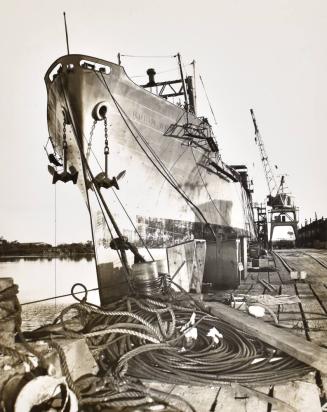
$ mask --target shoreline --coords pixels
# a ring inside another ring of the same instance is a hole
[[[51,254],[25,255],[20,254],[18,255],[0,255],[0,260],[3,259],[12,259],[16,258],[19,259],[23,258],[44,259],[67,258],[74,258],[78,257],[85,258],[83,257],[90,258],[94,258],[94,253],[75,253],[73,254]]]

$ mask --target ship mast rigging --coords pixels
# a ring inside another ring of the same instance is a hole
[[[163,135],[187,140],[189,145],[197,146],[208,152],[219,153],[217,142],[213,134],[212,128],[206,117],[198,117],[200,123],[190,122],[189,117],[189,113],[196,115],[196,96],[195,73],[195,61],[192,62],[193,68],[193,76],[184,77],[183,67],[181,59],[180,52],[173,56],[178,58],[178,63],[180,74],[180,79],[160,82],[156,82],[155,78],[156,72],[152,67],[147,70],[148,78],[148,83],[142,85],[143,88],[152,90],[153,87],[160,87],[157,95],[166,99],[179,96],[184,96],[185,121],[181,122],[184,114],[174,123],[169,126]],[[200,75],[201,82],[203,86],[209,106],[216,124],[217,124],[215,116],[207,94],[201,77]],[[176,86],[180,87],[177,90]]]
[[[66,18],[66,14],[67,13],[63,12],[64,19],[65,31],[66,40],[67,52],[68,56],[70,54],[69,45],[68,31],[67,26]]]
[[[178,67],[180,75],[180,79],[164,81],[160,82],[156,82],[155,79],[156,72],[154,68],[149,68],[147,71],[148,79],[148,83],[141,85],[143,88],[152,90],[153,87],[161,87],[157,93],[159,96],[166,99],[174,97],[183,96],[184,98],[184,106],[186,113],[190,112],[196,115],[195,108],[195,89],[193,86],[193,81],[192,76],[188,76],[185,78],[183,70],[183,67],[180,53],[178,53],[172,57],[177,58],[178,63]],[[122,55],[119,54],[118,60],[120,61]],[[195,72],[194,64],[194,60],[192,63]],[[167,57],[165,56],[154,56],[157,57]],[[128,56],[131,57],[137,57],[135,56]]]
[[[196,210],[198,214],[208,226],[212,234],[214,239],[216,239],[215,233],[212,227],[202,212],[192,201],[186,193],[185,193],[169,170],[162,162],[158,156],[132,121],[125,112],[113,95],[102,73],[100,73],[102,81],[106,88],[117,109],[123,120],[128,129],[139,146],[154,166],[158,171],[165,179],[184,199],[190,206]],[[140,139],[145,144],[146,148],[140,143]]]

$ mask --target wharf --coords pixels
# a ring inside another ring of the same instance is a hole
[[[270,306],[279,324],[293,334],[303,338],[303,349],[294,346],[294,355],[299,352],[305,353],[305,347],[306,341],[315,343],[320,351],[327,349],[327,251],[314,249],[283,249],[270,255],[264,267],[257,269],[250,269],[247,277],[235,290],[211,291],[205,294],[193,295],[195,299],[201,300],[205,306],[224,313],[227,309],[238,322],[242,322],[242,306],[238,311],[220,304],[226,297],[242,295],[248,298],[260,295],[270,295],[276,297],[282,295],[295,296],[299,299],[299,303]],[[237,384],[204,386],[190,386],[158,383],[151,381],[143,381],[148,387],[184,398],[198,412],[286,412],[290,411],[309,412],[327,411],[327,375],[315,370],[302,378],[280,385],[249,387]],[[276,321],[267,311],[263,319],[266,325],[260,321],[260,328],[268,327],[273,328]],[[306,271],[307,275],[305,280],[291,280],[292,271]],[[91,363],[84,362],[77,367],[84,369],[90,368]],[[276,334],[282,336],[284,329],[276,327]],[[324,369],[318,365],[319,370],[327,370],[326,365],[327,359],[323,359]],[[247,317],[246,329],[253,317]],[[3,367],[10,357],[5,357],[2,361]],[[5,373],[11,375],[17,372],[13,369]],[[310,358],[310,349],[306,355]],[[4,377],[0,378],[0,386]],[[145,409],[149,411],[157,409]],[[146,410],[139,408],[142,412]]]
[[[231,294],[235,296],[242,294],[247,296],[266,295],[287,295],[296,296],[300,299],[300,303],[283,305],[273,308],[279,323],[286,327],[289,331],[321,346],[327,349],[327,251],[314,249],[285,249],[277,251],[269,257],[269,266],[256,271],[249,272],[247,278],[237,289],[231,290],[217,291],[203,295],[203,300],[209,303],[211,307],[215,308],[215,301],[220,301],[225,297]],[[246,393],[238,386],[192,387],[151,383],[150,386],[181,396],[189,402],[198,412],[280,412],[285,411],[314,412],[327,411],[327,376],[319,372],[312,372],[302,379],[294,381],[282,385],[266,386],[253,388],[261,394]],[[307,280],[292,280],[290,275],[289,268],[283,264],[283,261],[294,270],[307,272]],[[272,292],[259,281],[266,281],[275,288],[277,292]],[[266,314],[263,320],[274,324],[272,316]]]

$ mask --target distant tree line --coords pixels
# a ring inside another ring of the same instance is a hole
[[[59,245],[54,246],[50,244],[42,242],[33,242],[23,243],[16,241],[8,241],[1,236],[0,237],[0,256],[63,256],[86,255],[93,255],[94,252],[93,247],[93,243],[90,241],[83,243],[57,244]]]

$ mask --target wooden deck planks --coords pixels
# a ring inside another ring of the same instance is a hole
[[[285,327],[289,327],[289,331],[305,338],[305,334],[300,305],[297,303],[294,304],[280,305],[279,310],[279,323]],[[286,285],[282,285],[281,290],[281,294],[292,296],[296,296],[296,290],[294,285],[290,284]]]
[[[267,412],[268,404],[266,401],[259,399],[256,395],[251,396],[246,394],[239,390],[228,386],[223,386],[219,392],[216,406],[213,412],[248,412],[252,411],[259,412]],[[268,394],[269,388],[265,387],[261,387],[256,389],[263,393]]]
[[[295,270],[299,271],[303,270],[307,272],[307,277],[308,281],[313,282],[323,282],[326,280],[327,270],[311,257],[308,255],[302,254],[301,252],[297,252],[293,251],[294,252],[281,253],[282,257],[284,257],[287,261]]]
[[[235,294],[248,294],[252,288],[254,286],[251,284],[242,284],[244,283],[240,284],[238,288],[235,290],[234,291]],[[327,289],[326,290],[327,292]]]
[[[327,344],[326,334],[327,326],[327,322],[326,313],[313,293],[309,285],[305,283],[298,283],[296,286],[301,302],[302,307],[304,315],[308,328],[309,328],[308,333],[310,340],[318,344]]]
[[[274,285],[277,285],[281,284],[281,280],[279,275],[277,271],[272,271],[270,272],[269,273],[269,282]]]
[[[218,409],[212,409],[212,407],[215,403],[217,397],[217,393],[221,391],[219,386],[205,387],[188,386],[182,385],[178,385],[172,390],[171,394],[180,396],[189,402],[197,412],[214,412]]]
[[[321,412],[321,407],[318,387],[315,384],[301,381],[295,381],[280,385],[274,385],[274,396],[292,406],[296,411],[301,412]],[[272,407],[271,412],[279,412],[282,410],[273,408]]]
[[[269,282],[269,275],[267,271],[261,271],[263,272],[259,272],[258,276],[258,280],[260,279],[265,281],[268,282]]]
[[[327,350],[307,341],[300,337],[295,335],[284,329],[278,328],[262,321],[254,318],[240,311],[235,310],[217,302],[213,302],[205,305],[211,309],[211,313],[219,317],[229,323],[233,326],[247,333],[248,333],[288,354],[317,369],[324,373],[327,373]]]
[[[321,410],[319,393],[319,389],[314,381],[314,375],[311,373],[306,376],[308,382],[299,381],[289,382],[282,385],[275,385],[273,389],[273,396],[278,399],[285,402],[297,411],[317,412]],[[303,328],[303,321],[300,304],[292,304],[288,305],[280,305],[278,319],[279,317],[279,324],[295,328],[289,331],[304,338],[306,338],[305,330]],[[293,296],[297,294],[296,289],[294,284],[285,284],[281,286],[281,294]],[[280,412],[282,409],[273,405],[270,412]]]
[[[327,324],[327,320],[316,321],[310,312],[324,313],[327,308],[327,290],[322,284],[316,283],[312,284],[312,291],[309,284],[297,282],[296,288],[284,266],[279,261],[278,267],[281,272],[251,272],[246,280],[235,291],[227,291],[236,294],[258,295],[263,294],[278,295],[270,291],[257,281],[263,279],[276,286],[278,291],[281,284],[280,294],[294,295],[299,294],[305,318],[310,328],[314,328],[323,323]],[[247,395],[230,386],[212,387],[194,387],[179,385],[165,385],[165,388],[173,394],[183,397],[194,407],[197,412],[232,412],[236,411],[245,412],[255,411],[260,412],[282,412],[284,408],[273,405],[268,409],[268,403],[256,396]],[[312,376],[310,381],[297,381],[275,386],[273,396],[289,405],[298,411],[321,412],[319,390]],[[279,306],[279,323],[291,326],[297,326],[303,329],[290,329],[291,333],[305,338],[301,309],[299,304]],[[314,342],[321,343],[321,335],[319,338],[317,332],[309,331],[309,336]],[[265,394],[269,393],[269,387],[255,388]],[[212,301],[210,306],[214,307],[221,306]],[[322,374],[322,380],[327,380],[326,375]],[[158,389],[163,390],[163,385],[159,384]],[[272,320],[267,315],[264,320]],[[277,313],[277,307],[273,307],[274,312]],[[237,316],[248,316],[241,313]],[[294,345],[293,351],[298,349]],[[312,355],[309,349],[308,356]],[[326,337],[327,332],[322,332]],[[306,344],[306,340],[300,341]],[[318,301],[315,294],[319,297]],[[326,381],[324,387],[327,387]]]
[[[314,320],[314,315],[309,312],[316,311],[321,314],[327,314],[327,290],[324,284],[327,278],[327,271],[322,272],[323,270],[320,264],[308,256],[296,258],[285,258],[298,270],[306,270],[308,273],[307,283],[297,282],[296,284],[306,322],[309,327],[308,333],[308,337],[317,344],[327,346],[327,331],[314,331],[315,327],[326,329],[326,321],[321,319],[317,321]],[[303,410],[321,410],[320,405],[312,401],[312,395],[317,400],[317,395],[318,387],[313,384],[313,389],[310,389],[311,393],[305,393],[304,389],[300,395],[297,392],[293,393],[295,388],[288,385],[287,390],[291,395],[287,395],[291,398],[295,397],[298,402],[302,402],[301,408],[306,408]],[[322,396],[327,397],[327,375],[320,372],[322,391]],[[306,399],[308,400],[306,404]]]
[[[311,285],[310,286],[320,303],[326,314],[327,314],[327,289],[323,284],[319,283],[311,283]],[[327,281],[327,275],[326,277],[326,283]]]
[[[236,393],[234,389],[230,387],[221,387],[221,389],[219,392],[216,405],[214,412],[225,412],[244,411],[245,409],[244,410],[246,403],[245,397],[242,397],[242,399],[235,399],[235,395]]]
[[[167,392],[167,397],[170,394],[179,396],[186,400],[195,410],[197,412],[248,412],[252,411],[259,412],[267,412],[268,402],[259,398],[255,395],[248,394],[239,389],[228,385],[224,386],[209,386],[211,387],[179,385],[164,384],[153,382],[147,382],[147,386],[154,389]],[[259,387],[254,389],[264,394],[268,395],[269,391],[269,387]]]
[[[248,275],[245,281],[243,282],[246,284],[251,284],[256,283],[258,276],[258,272],[250,271],[249,271]]]
[[[268,408],[268,404],[267,402],[262,400],[255,396],[251,396],[245,400],[245,408],[244,412],[256,411],[259,412],[267,412]],[[268,395],[270,387],[256,387],[258,388],[254,388],[259,391]]]
[[[286,284],[290,282],[291,281],[289,272],[287,270],[284,266],[280,259],[274,255],[274,258],[275,266],[278,272],[281,282],[281,283]]]

